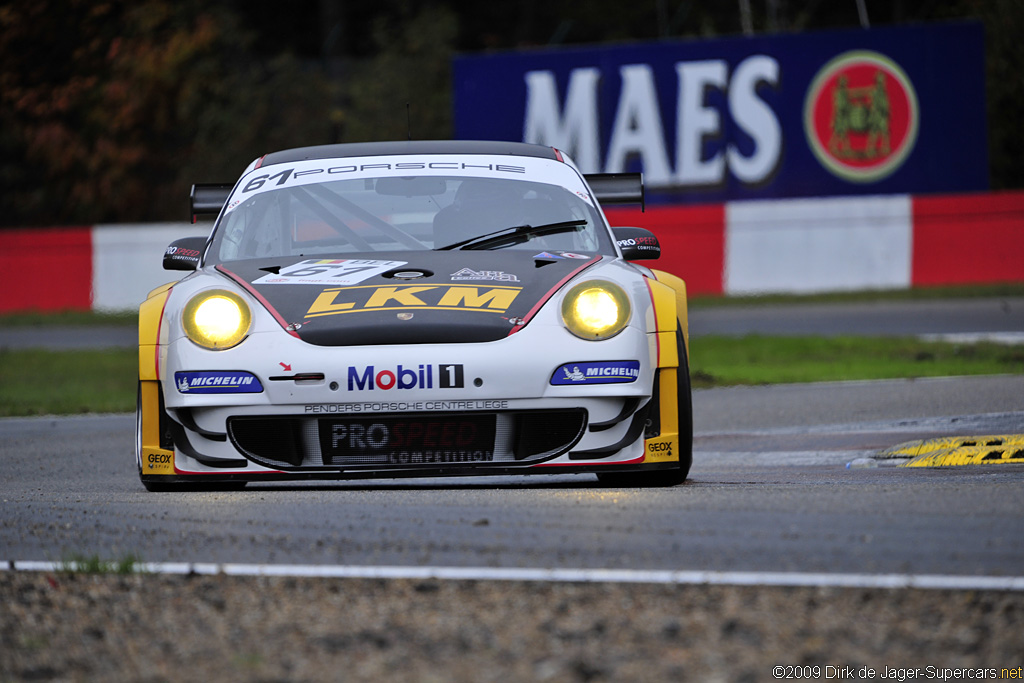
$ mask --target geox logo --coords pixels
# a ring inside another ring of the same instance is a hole
[[[504,313],[521,291],[521,287],[456,285],[400,285],[396,286],[369,286],[334,288],[325,289],[317,297],[306,313],[307,318],[320,316],[371,311],[403,309],[407,308],[457,310]]]

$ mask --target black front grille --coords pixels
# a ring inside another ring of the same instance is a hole
[[[536,463],[564,453],[573,447],[583,435],[587,420],[586,409],[542,410],[455,414],[425,413],[319,417],[287,416],[232,417],[227,420],[228,435],[233,445],[250,460],[275,469],[317,469],[442,468]]]
[[[549,455],[554,452],[564,452],[563,444],[575,445],[582,433],[585,411],[581,409],[574,411],[532,411],[515,414],[515,445],[513,449],[516,460],[528,460]]]
[[[660,377],[661,371],[659,368],[655,374],[652,392],[652,397],[648,405],[648,415],[643,438],[648,439],[660,436],[661,432],[660,386]]]
[[[235,447],[244,454],[257,460],[261,458],[285,465],[296,467],[303,465],[304,451],[301,429],[302,418],[258,418],[240,417],[228,419],[228,429],[230,438]]]

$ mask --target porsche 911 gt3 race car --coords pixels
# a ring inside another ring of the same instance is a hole
[[[680,278],[631,263],[660,256],[658,240],[643,228],[609,228],[600,203],[643,201],[640,174],[583,175],[566,155],[550,147],[504,142],[410,141],[319,146],[271,153],[253,162],[234,185],[194,185],[192,214],[218,214],[209,238],[176,239],[164,254],[165,269],[189,271],[180,281],[155,289],[141,306],[136,454],[141,481],[148,490],[243,486],[247,481],[593,472],[607,485],[675,485],[685,480],[691,464],[692,434],[685,285]]]

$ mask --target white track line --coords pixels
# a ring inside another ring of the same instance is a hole
[[[475,580],[508,581],[708,585],[863,588],[1024,591],[1024,576],[1009,577],[957,575],[832,573],[640,570],[453,567],[359,566],[213,563],[140,563],[133,566],[134,572],[157,574],[185,574],[241,576],[272,576],[326,578]],[[53,572],[75,569],[75,563],[39,561],[7,561],[0,563],[0,571],[24,571]]]

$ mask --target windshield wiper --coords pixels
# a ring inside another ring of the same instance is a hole
[[[434,250],[452,250],[457,249],[480,250],[522,243],[533,237],[570,231],[589,223],[585,218],[568,221],[563,221],[535,226],[529,225],[514,226],[464,240],[440,247],[436,246]]]

